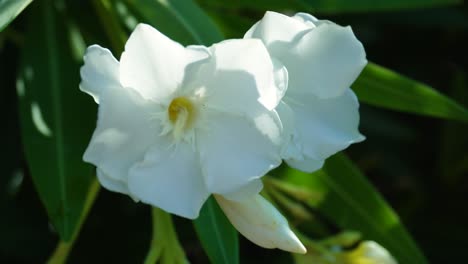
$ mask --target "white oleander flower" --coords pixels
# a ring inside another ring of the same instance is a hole
[[[281,163],[279,148],[281,141],[282,127],[275,110],[285,91],[276,88],[274,75],[284,74],[284,68],[275,68],[267,51],[261,41],[244,39],[223,41],[208,48],[201,46],[184,47],[168,38],[148,25],[140,24],[131,35],[119,63],[108,50],[95,45],[88,48],[84,59],[85,63],[81,70],[81,89],[92,96],[99,105],[97,128],[84,155],[84,160],[96,165],[99,182],[107,189],[125,194],[173,214],[192,219],[196,218],[205,200],[212,194],[226,203],[235,203],[220,207],[231,216],[231,209],[249,205],[255,211],[264,211],[263,220],[271,222],[278,218],[278,227],[271,230],[269,247],[276,247],[298,252],[306,251],[292,231],[288,233],[283,231],[289,228],[284,218],[267,203],[257,203],[262,184],[260,178]],[[244,214],[252,212],[240,210],[233,223],[236,227],[236,219],[253,218]],[[264,245],[257,238],[254,243]]]
[[[359,120],[358,101],[350,87],[367,63],[365,52],[363,46],[355,37],[350,27],[342,27],[329,21],[318,20],[309,14],[299,13],[292,17],[273,12],[267,12],[264,17],[251,28],[245,35],[246,39],[257,38],[263,41],[276,65],[285,65],[288,77],[277,75],[276,78],[279,82],[279,89],[283,90],[283,79],[288,80],[287,91],[277,109],[284,128],[284,145],[282,151],[282,157],[291,166],[304,171],[311,172],[321,168],[325,159],[352,144],[364,140],[358,129]]]

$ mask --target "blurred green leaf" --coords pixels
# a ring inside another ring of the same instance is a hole
[[[96,14],[97,14],[107,36],[112,46],[112,51],[116,54],[120,54],[123,52],[125,43],[128,37],[128,35],[125,31],[115,9],[115,4],[109,0],[94,0],[92,1]]]
[[[441,132],[441,138],[439,154],[440,179],[444,183],[452,187],[452,190],[456,190],[457,187],[461,188],[463,180],[465,180],[468,172],[468,152],[466,151],[468,148],[468,124],[464,123],[447,122],[443,124]],[[462,103],[468,106],[468,76],[462,71],[459,70],[454,73],[454,79],[451,85],[451,95]]]
[[[364,239],[376,241],[387,249],[398,259],[399,263],[407,263],[422,264],[427,263],[427,261],[409,235],[397,216],[390,207],[373,187],[365,178],[356,166],[343,154],[337,154],[327,160],[323,169],[311,175],[290,169],[284,175],[285,179],[293,183],[303,186],[307,186],[316,191],[320,191],[324,192],[325,196],[323,200],[318,201],[311,200],[310,205],[317,208],[322,214],[335,223],[341,228],[345,230],[355,230],[361,232]]]
[[[213,197],[210,197],[203,207],[198,218],[194,222],[195,229],[209,258],[212,263],[223,263],[227,264],[234,263],[232,264],[239,263],[239,254],[238,237],[237,232],[226,217]]]
[[[87,195],[93,181],[94,168],[82,162],[82,156],[94,127],[96,108],[92,100],[78,89],[79,81],[79,67],[82,62],[73,56],[73,50],[72,46],[77,44],[76,36],[69,34],[70,26],[64,5],[57,5],[50,0],[42,0],[32,4],[25,44],[23,51],[21,65],[17,82],[17,90],[20,107],[21,127],[25,154],[33,180],[39,195],[55,228],[64,242],[70,241],[79,224],[85,205]]]
[[[410,79],[395,72],[372,63],[369,63],[359,77],[352,86],[358,97],[362,101],[371,105],[388,109],[436,117],[464,121],[468,121],[468,110],[451,99],[432,88],[419,82]]]
[[[221,30],[226,38],[243,38],[244,35],[252,25],[254,25],[256,21],[253,18],[239,15],[235,12],[220,12],[217,10],[207,10],[208,13],[213,19]]]
[[[253,9],[261,11],[274,10],[279,11],[292,10],[304,10],[313,12],[328,13],[362,12],[399,10],[406,9],[422,8],[458,4],[463,3],[463,0],[413,0],[409,1],[405,0],[381,0],[377,1],[373,0],[356,0],[352,1],[346,0],[336,0],[332,1],[326,0],[259,0],[255,1],[247,0],[228,1],[208,0],[199,0],[203,5],[220,8],[241,9]]]
[[[217,27],[204,12],[194,1],[190,0],[126,0],[133,13],[138,16],[138,20],[150,24],[171,38],[185,45],[191,45],[195,44],[210,45],[223,39],[222,34]]]
[[[33,0],[0,0],[0,32],[24,10],[32,1]]]
[[[463,0],[410,0],[412,1],[404,0],[356,0],[352,1],[346,0],[337,0],[333,1],[325,0],[297,0],[310,6],[311,10],[318,12],[327,13],[355,12],[386,11],[404,9],[422,8],[439,6],[455,4],[459,4],[463,2]]]

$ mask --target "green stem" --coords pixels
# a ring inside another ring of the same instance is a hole
[[[49,264],[60,264],[65,263],[77,237],[80,232],[82,226],[95,200],[100,189],[100,186],[96,179],[91,184],[87,195],[85,204],[77,226],[70,241],[59,241],[59,243],[55,249],[53,253],[49,258],[47,262]]]
[[[158,262],[170,264],[174,263],[179,264],[187,263],[183,249],[180,244],[170,215],[159,208],[153,207],[152,210],[152,217],[153,235],[149,251],[144,262],[146,264],[153,264]]]
[[[56,264],[65,263],[66,260],[72,247],[72,243],[60,241],[53,253],[47,262],[49,264]]]
[[[290,199],[278,191],[274,189],[269,189],[268,191],[274,199],[286,209],[294,218],[295,219],[300,222],[306,221],[314,219],[314,216],[303,206],[301,204],[294,201]]]

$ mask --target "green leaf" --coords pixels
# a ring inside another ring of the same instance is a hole
[[[213,22],[209,18],[200,7],[196,5],[194,1],[190,0],[126,0],[130,8],[139,19],[139,20],[150,24],[171,38],[185,45],[197,44],[210,45],[223,39],[222,34]]]
[[[0,0],[0,32],[22,12],[32,1],[33,0]]]
[[[217,263],[234,264],[239,263],[239,254],[238,237],[237,232],[226,217],[213,197],[210,197],[203,207],[198,218],[194,222],[195,229],[209,258],[210,258],[211,263]]]
[[[91,99],[79,90],[79,68],[82,62],[74,54],[78,32],[70,33],[71,26],[64,5],[55,5],[52,0],[45,0],[32,3],[29,23],[24,46],[21,65],[17,82],[17,89],[20,107],[21,125],[25,154],[35,186],[51,221],[63,241],[67,242],[71,240],[80,223],[80,218],[85,207],[86,199],[94,178],[94,168],[82,162],[82,156],[94,128],[96,117],[96,107]]]
[[[96,0],[92,1],[95,11],[101,23],[104,26],[104,30],[109,39],[112,46],[112,51],[116,54],[121,54],[123,51],[125,43],[128,37],[122,26],[116,13],[113,5],[109,1],[105,0]]]
[[[358,97],[362,101],[368,104],[389,109],[434,117],[464,121],[468,121],[468,110],[451,99],[432,88],[426,85],[403,76],[395,72],[372,63],[369,63],[352,86]]]
[[[463,186],[462,183],[468,173],[468,152],[466,151],[468,148],[468,125],[464,123],[447,122],[443,124],[441,132],[441,138],[439,155],[440,180],[446,185],[451,186],[452,190],[456,189],[457,186]],[[450,84],[450,94],[455,98],[459,99],[461,103],[468,106],[468,76],[461,70],[454,71],[454,77]]]
[[[346,0],[337,0],[333,1],[325,0],[297,0],[309,6],[313,11],[325,13],[357,12],[383,11],[387,11],[403,9],[407,9],[422,8],[458,4],[464,2],[461,0],[410,0],[412,1],[404,0],[382,0],[378,1],[374,0],[356,0],[352,1]]]
[[[312,201],[310,205],[317,208],[322,214],[335,223],[341,228],[345,230],[355,230],[361,232],[364,238],[368,240],[374,240],[389,250],[397,259],[401,263],[407,263],[422,264],[427,263],[427,260],[413,241],[398,217],[391,208],[380,195],[366,179],[356,166],[343,154],[337,154],[327,160],[323,169],[311,175],[290,169],[285,175],[286,179],[291,182],[299,185],[306,186],[316,191],[322,191],[325,197],[320,201]]]
[[[228,1],[208,0],[200,0],[201,3],[206,6],[218,8],[241,9],[255,9],[263,12],[269,10],[283,11],[288,10],[303,10],[312,12],[329,13],[362,12],[400,10],[405,9],[424,8],[450,5],[463,3],[463,0],[413,0],[409,1],[405,0],[382,0],[378,1],[372,0],[356,0],[352,1],[346,0],[336,0],[332,1],[328,0],[291,0],[287,1],[281,0],[259,0],[255,1],[247,0]]]

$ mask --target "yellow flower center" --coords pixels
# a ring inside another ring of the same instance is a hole
[[[173,133],[175,138],[179,138],[184,134],[182,133],[191,127],[195,118],[196,110],[192,102],[188,98],[184,97],[178,97],[173,99],[168,108],[168,117],[170,121],[173,125]]]

